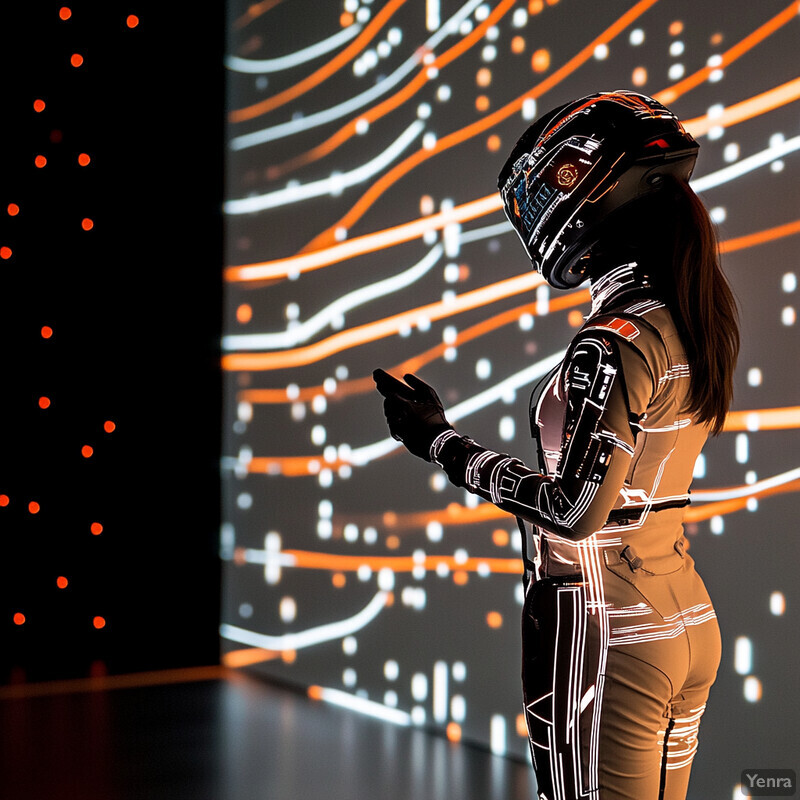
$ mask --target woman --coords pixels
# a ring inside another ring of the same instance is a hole
[[[452,429],[434,390],[412,374],[403,383],[379,369],[374,374],[391,433],[415,455],[440,465],[452,481],[517,516],[523,537],[527,592],[523,613],[523,696],[533,761],[541,800],[674,800],[685,797],[701,716],[720,661],[720,633],[708,594],[686,550],[682,522],[695,462],[708,435],[720,433],[729,404],[739,341],[735,303],[718,263],[716,239],[707,213],[688,185],[699,147],[670,111],[648,96],[620,90],[579,99],[541,117],[522,135],[499,176],[499,188],[508,216],[534,266],[551,286],[565,290],[591,280],[592,309],[561,364],[534,389],[529,413],[540,456],[538,469],[483,447]]]

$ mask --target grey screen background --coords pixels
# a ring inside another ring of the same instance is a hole
[[[534,116],[597,89],[635,88],[664,99],[702,144],[693,179],[724,241],[723,264],[741,305],[742,341],[733,411],[785,410],[777,414],[733,414],[731,429],[708,443],[697,467],[687,531],[693,555],[716,606],[723,635],[723,661],[703,722],[691,790],[694,797],[734,798],[743,768],[797,768],[798,719],[797,621],[798,349],[797,296],[800,118],[798,113],[797,4],[724,2],[467,2],[422,0],[229,3],[225,280],[222,642],[227,662],[397,722],[427,727],[526,759],[519,681],[519,545],[514,521],[446,483],[444,476],[387,441],[380,400],[368,378],[375,367],[416,372],[437,388],[449,409],[459,408],[457,428],[483,444],[533,462],[526,404],[534,374],[562,351],[587,308],[584,289],[562,294],[537,285],[514,233],[491,199],[502,160]]]

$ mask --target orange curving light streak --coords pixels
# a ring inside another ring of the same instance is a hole
[[[713,126],[729,127],[765,113],[800,98],[800,78],[796,78],[779,86],[755,96],[725,108],[722,114],[712,119],[706,115],[683,122],[684,126],[693,136],[705,135]]]
[[[371,123],[393,111],[412,97],[430,80],[429,69],[440,70],[467,51],[482,38],[487,29],[498,22],[516,2],[516,0],[503,0],[480,25],[455,45],[444,52],[430,64],[426,65],[407,85],[390,97],[353,119],[321,144],[282,163],[269,167],[267,171],[268,180],[275,180],[303,166],[325,157],[351,138],[357,133],[357,124],[362,120]]]
[[[800,233],[800,219],[795,221],[731,239],[721,242],[719,249],[723,254],[758,245],[771,241]]]
[[[282,652],[263,649],[261,648],[244,648],[222,654],[221,660],[223,665],[230,668],[238,668],[270,660],[281,658],[283,654]]]
[[[233,28],[238,30],[244,27],[257,18],[270,10],[279,4],[283,0],[264,0],[261,2],[255,3],[249,6],[245,13],[240,16],[233,24]]]
[[[730,412],[724,428],[725,432],[765,430],[780,430],[800,428],[800,406],[780,408]],[[308,456],[269,456],[252,458],[248,464],[248,471],[252,473],[280,474],[289,477],[306,476],[316,474],[323,468],[335,470],[350,463],[344,460],[325,461],[321,455]],[[498,518],[507,514],[489,503],[472,508],[452,504],[445,509],[434,512],[420,512],[404,516],[405,524],[424,525],[431,521],[464,523]],[[380,522],[387,527],[396,527],[401,517],[392,514],[380,517]],[[370,518],[370,524],[375,523],[376,518]]]
[[[503,312],[457,333],[455,341],[451,344],[442,343],[404,361],[387,371],[396,374],[403,374],[416,371],[442,356],[448,347],[457,347],[499,328],[517,321],[522,314],[537,315],[537,303],[533,301]],[[254,389],[242,390],[238,395],[238,400],[255,404],[284,404],[298,402],[309,402],[316,396],[324,393],[324,386],[301,387],[298,394],[289,399],[285,388],[277,389]],[[329,395],[329,399],[340,400],[350,396],[366,393],[374,390],[374,382],[371,376],[338,382],[335,392]],[[591,298],[588,288],[568,293],[560,297],[550,299],[548,308],[551,313],[588,302]]]
[[[386,173],[372,185],[340,220],[313,239],[303,250],[307,251],[329,246],[335,239],[335,229],[342,227],[349,230],[385,191],[409,172],[428,159],[451,147],[455,146],[488,130],[518,111],[526,99],[536,99],[557,85],[592,57],[598,45],[608,43],[659,0],[640,0],[636,4],[597,37],[557,70],[523,95],[482,119],[437,140],[435,146],[429,150],[420,150],[405,159]]]
[[[374,572],[387,567],[396,573],[410,572],[416,567],[421,566],[427,570],[435,570],[437,566],[444,564],[451,570],[474,572],[488,568],[491,573],[521,574],[522,570],[522,560],[517,558],[487,558],[473,557],[465,559],[457,559],[453,556],[445,556],[427,555],[424,560],[417,560],[412,556],[383,557],[379,556],[351,556],[296,550],[286,550],[281,553],[294,559],[294,567],[309,569],[318,569],[356,572],[363,565],[369,566]]]
[[[501,208],[502,202],[498,192],[435,214],[365,235],[309,253],[304,253],[280,259],[226,268],[224,272],[224,279],[229,282],[271,280],[312,271],[357,256],[383,249],[421,237],[426,231],[442,229],[450,224],[468,221],[488,214]]]
[[[285,351],[265,353],[239,353],[222,356],[222,369],[228,371],[262,371],[291,368],[317,362],[344,350],[359,346],[397,333],[402,329],[416,325],[421,318],[432,321],[448,317],[533,289],[545,282],[538,273],[529,272],[458,295],[453,300],[436,302],[340,332],[310,345]]]
[[[309,91],[330,77],[352,60],[357,54],[361,52],[406,0],[390,0],[356,38],[353,42],[336,56],[313,73],[292,86],[277,94],[250,106],[229,112],[228,117],[230,122],[235,123],[253,119],[277,108]]]
[[[713,516],[719,516],[745,508],[750,498],[764,497],[772,495],[793,492],[800,490],[800,479],[782,485],[758,491],[746,497],[712,502],[701,506],[693,506],[687,509],[684,520],[686,522],[696,522],[708,519]]]
[[[701,69],[672,86],[657,93],[652,97],[668,106],[684,94],[707,80],[711,73],[717,69],[723,69],[729,65],[783,26],[795,18],[800,11],[800,2],[795,1],[784,10],[769,20],[721,55],[721,59],[718,65]]]

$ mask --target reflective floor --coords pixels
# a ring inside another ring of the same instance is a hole
[[[59,685],[0,688],[0,796],[5,800],[184,800],[298,800],[310,798],[341,800],[534,800],[534,783],[529,766],[415,729],[403,728],[308,699],[305,695],[215,668],[153,675],[151,679],[63,682]]]

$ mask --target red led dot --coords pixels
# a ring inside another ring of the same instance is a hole
[[[66,588],[68,584],[68,580],[67,578],[63,576],[59,576],[56,581],[58,588],[62,589]]]
[[[71,57],[70,62],[73,67],[80,67],[84,63],[84,59],[82,55],[78,53],[74,53]]]
[[[81,452],[84,458],[90,458],[93,454],[93,449],[90,445],[85,445],[81,448]]]
[[[0,258],[6,260],[10,258],[12,254],[12,249],[6,246],[2,246],[0,249]]]
[[[89,218],[84,218],[81,223],[83,230],[88,231],[92,229],[94,225],[93,219]]]
[[[35,501],[31,501],[28,505],[28,509],[31,514],[37,514],[40,510],[40,504]]]
[[[100,535],[103,531],[103,525],[98,522],[93,522],[90,527],[91,533],[94,535]]]
[[[40,408],[45,409],[49,408],[51,404],[50,399],[46,396],[40,396],[38,403]]]
[[[107,420],[104,424],[104,430],[108,433],[112,433],[116,428],[116,424],[111,420]]]
[[[8,211],[9,216],[15,216],[19,214],[20,209],[18,205],[14,203],[10,203],[7,208],[7,213]]]
[[[41,329],[41,334],[42,338],[47,339],[51,338],[53,335],[53,329],[49,326],[43,326]]]
[[[43,155],[37,155],[35,159],[35,165],[39,168],[43,168],[47,163],[47,158]]]
[[[25,615],[19,612],[14,614],[13,620],[16,625],[23,625],[26,620]]]
[[[106,624],[106,620],[101,616],[95,616],[93,619],[93,626],[97,629],[102,629]]]
[[[45,102],[41,99],[37,98],[33,104],[34,110],[38,113],[44,110],[46,106]]]
[[[134,28],[139,25],[139,20],[138,16],[131,14],[126,18],[126,24],[128,28]]]
[[[4,507],[8,506],[10,502],[10,498],[8,496],[4,494],[0,494],[0,507]]]
[[[90,163],[91,159],[89,155],[85,153],[81,153],[78,157],[78,162],[80,166],[86,166]]]
[[[62,7],[59,11],[59,16],[62,20],[66,20],[70,18],[72,14],[71,8],[67,7]]]

